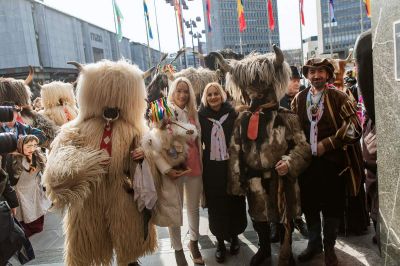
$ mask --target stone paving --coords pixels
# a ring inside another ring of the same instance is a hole
[[[31,241],[37,258],[27,265],[54,266],[59,266],[64,265],[63,260],[63,244],[64,238],[62,233],[61,216],[59,213],[49,213],[45,218],[45,230],[42,232],[31,237]],[[381,259],[376,245],[372,245],[372,228],[370,228],[370,233],[361,236],[339,237],[336,247],[336,252],[338,256],[340,266],[359,266],[363,265],[372,266],[381,265]],[[175,266],[174,250],[171,247],[167,228],[158,228],[159,248],[156,253],[140,259],[141,265],[148,266]],[[250,220],[247,229],[239,238],[241,242],[241,249],[239,254],[234,256],[227,254],[227,259],[223,265],[232,266],[240,266],[249,265],[250,258],[254,255],[257,250],[257,245],[258,241],[257,236],[253,229]],[[207,210],[201,210],[200,227],[200,232],[201,236],[199,241],[204,259],[207,266],[219,265],[214,258],[216,239],[208,229]],[[296,230],[293,236],[293,251],[296,257],[307,246],[307,240],[302,237]],[[187,223],[183,225],[182,238],[184,242],[185,252],[189,265],[194,265],[191,261],[188,249],[186,247],[189,240]],[[315,266],[324,265],[323,253],[310,262],[306,263],[296,263],[300,266],[304,265]],[[277,261],[279,246],[278,244],[272,244],[273,261],[273,265],[277,265]],[[13,259],[13,265],[19,265]]]

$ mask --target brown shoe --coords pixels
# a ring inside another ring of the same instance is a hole
[[[201,254],[198,247],[198,241],[193,241],[191,239],[188,245],[189,251],[190,249],[191,257],[192,259],[194,264],[203,265],[205,264]]]
[[[325,248],[324,255],[325,253],[325,265],[328,266],[337,266],[338,264],[338,260],[333,247],[329,248]]]
[[[188,266],[188,264],[185,257],[183,249],[179,250],[175,250],[175,257],[177,265],[178,266]]]

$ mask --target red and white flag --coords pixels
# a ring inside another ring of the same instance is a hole
[[[301,23],[304,27],[305,23],[304,17],[303,6],[303,0],[299,0],[300,2],[300,15]]]

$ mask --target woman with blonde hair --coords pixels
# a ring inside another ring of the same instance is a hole
[[[208,212],[209,226],[210,230],[216,237],[218,242],[215,257],[217,262],[221,263],[225,261],[226,249],[224,242],[225,240],[231,243],[230,248],[230,252],[233,256],[238,253],[240,247],[238,239],[238,235],[244,232],[247,225],[245,196],[235,196],[227,194],[228,159],[229,159],[228,149],[234,126],[237,115],[234,109],[226,100],[227,96],[222,87],[217,83],[210,83],[204,88],[199,111],[199,118],[202,133],[201,137],[204,149],[202,158],[203,166],[203,183]]]
[[[200,126],[196,106],[196,98],[190,81],[187,78],[181,77],[175,80],[172,84],[168,96],[168,101],[173,113],[174,118],[177,122],[188,123],[195,126],[196,131],[198,138],[188,141],[187,159],[185,165],[191,171],[183,176],[171,174],[167,175],[176,182],[179,191],[178,195],[180,204],[181,219],[180,223],[182,226],[183,190],[185,194],[190,236],[190,242],[188,247],[190,251],[192,259],[194,263],[203,265],[204,261],[198,247],[199,231],[199,208],[203,185],[202,178],[201,148],[200,135]],[[184,255],[181,238],[181,226],[170,226],[169,231],[172,245],[175,251],[175,255],[176,261],[179,266],[188,264]]]

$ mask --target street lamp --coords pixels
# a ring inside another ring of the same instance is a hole
[[[191,35],[192,41],[192,48],[193,62],[195,68],[196,66],[196,60],[194,50],[194,37],[196,38],[198,38],[194,36],[195,34],[193,32],[193,28],[197,28],[196,20],[198,22],[202,21],[201,20],[201,19],[198,15],[195,20],[190,19],[188,20],[184,20],[185,27],[189,29],[190,28],[189,34]],[[200,37],[201,39],[201,36]]]
[[[193,35],[193,37],[197,39],[198,47],[198,52],[199,54],[203,54],[203,53],[200,40],[202,38],[202,34],[204,34],[207,32],[204,30],[202,30],[200,34],[200,32],[195,32]],[[203,66],[201,58],[199,58],[199,63],[202,67]]]

